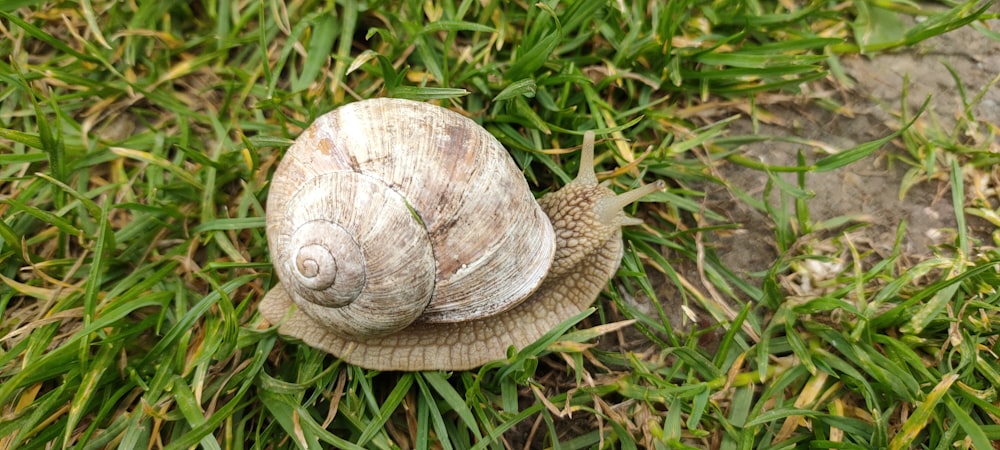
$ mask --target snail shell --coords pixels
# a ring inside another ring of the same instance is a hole
[[[280,282],[268,293],[259,308],[267,320],[281,324],[279,331],[361,366],[383,370],[468,369],[505,356],[508,346],[523,347],[593,302],[621,260],[621,225],[632,223],[620,208],[663,184],[649,186],[618,197],[606,187],[598,185],[592,169],[593,135],[588,134],[580,177],[561,190],[535,201],[520,171],[501,144],[482,127],[450,110],[424,103],[395,99],[373,99],[343,106],[319,118],[292,144],[274,175],[267,202],[267,236],[272,259]]]

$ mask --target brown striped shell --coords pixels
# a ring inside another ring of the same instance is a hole
[[[520,171],[499,142],[484,129],[462,115],[434,105],[399,99],[375,99],[348,104],[318,118],[291,146],[275,173],[267,203],[267,236],[278,277],[296,305],[316,321],[331,325],[332,331],[345,337],[366,338],[388,335],[416,322],[457,322],[490,315],[512,308],[538,288],[552,261],[555,246],[552,226],[534,199]]]

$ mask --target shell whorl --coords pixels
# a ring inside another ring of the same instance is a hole
[[[550,267],[555,248],[552,226],[533,197],[520,171],[501,144],[483,128],[455,112],[429,104],[397,99],[373,99],[344,106],[318,118],[289,149],[275,173],[267,203],[268,240],[278,276],[291,301],[317,323],[346,338],[363,339],[388,335],[412,323],[450,323],[486,317],[515,307],[539,287]]]
[[[295,229],[290,240],[291,253],[289,263],[289,271],[301,288],[297,292],[314,303],[331,307],[343,307],[354,301],[360,294],[365,282],[364,258],[359,244],[355,241],[350,232],[338,224],[324,219],[308,221]]]
[[[269,238],[273,236],[272,255],[280,278],[300,308],[312,317],[325,323],[337,324],[337,333],[351,337],[385,336],[406,327],[419,317],[431,298],[436,270],[431,246],[423,226],[413,215],[405,199],[378,179],[352,172],[332,172],[310,178],[286,198],[284,214],[276,216],[269,226]],[[384,247],[397,248],[396,258],[383,257]],[[371,214],[373,205],[378,205],[379,214]]]

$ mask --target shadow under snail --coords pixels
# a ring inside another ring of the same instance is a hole
[[[522,173],[500,143],[476,122],[445,108],[414,101],[382,98],[356,102],[336,109],[318,118],[289,148],[274,175],[266,205],[267,237],[272,260],[280,282],[266,294],[258,309],[269,322],[279,324],[278,331],[361,367],[384,370],[467,370],[504,357],[510,345],[522,349],[565,320],[590,306],[620,265],[623,248],[621,226],[642,223],[625,215],[623,207],[664,186],[662,180],[619,195],[597,181],[593,167],[594,132],[586,132],[578,176],[563,188],[535,200]]]

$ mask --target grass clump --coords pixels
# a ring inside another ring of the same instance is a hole
[[[987,448],[1000,438],[998,339],[1000,316],[995,243],[969,233],[965,217],[980,216],[997,226],[994,156],[995,124],[981,123],[972,112],[984,94],[962,95],[965,113],[953,132],[929,136],[909,112],[887,137],[820,157],[804,151],[789,165],[765,164],[746,155],[743,146],[761,138],[727,133],[739,119],[768,124],[777,106],[794,101],[844,111],[823,91],[846,81],[840,57],[902,47],[966,26],[990,35],[991,2],[969,2],[921,8],[902,3],[654,2],[317,2],[312,0],[240,2],[55,2],[20,0],[0,5],[0,359],[0,447],[5,448],[612,448]],[[673,186],[634,211],[647,225],[626,231],[628,250],[621,269],[594,313],[572,318],[537,344],[503,360],[469,372],[376,373],[349,366],[321,352],[282,341],[260,321],[254,307],[273,282],[262,221],[268,181],[284,149],[315,117],[347,101],[377,96],[416,97],[467,112],[504,143],[538,193],[566,182],[578,161],[565,154],[589,128],[603,136],[598,163],[621,169],[601,174],[619,188],[660,178]],[[926,258],[904,251],[904,224],[887,255],[855,243],[864,221],[852,217],[814,218],[809,177],[845,168],[901,141],[904,161],[918,168],[907,180],[947,180],[955,218],[954,238]],[[722,188],[729,189],[732,210],[745,206],[765,217],[777,256],[758,271],[730,266],[714,246],[741,227],[711,198]],[[736,189],[719,168],[734,165],[770,174],[763,195]],[[787,138],[806,148],[825,150],[811,140]]]

